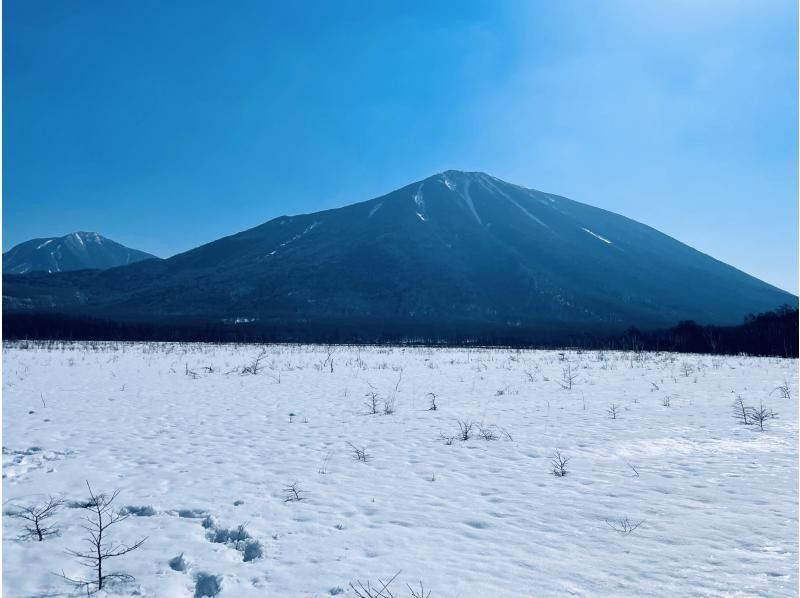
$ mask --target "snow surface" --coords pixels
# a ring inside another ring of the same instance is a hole
[[[612,244],[612,241],[586,228],[582,227],[581,228],[581,229],[590,235],[602,241],[607,244]]]
[[[422,190],[424,183],[419,185],[419,186],[413,197],[415,204],[422,210],[424,210],[425,206],[423,199]]]
[[[22,520],[3,517],[3,588],[5,597],[64,596],[70,589],[54,572],[80,576],[84,570],[64,551],[81,547],[85,479],[99,492],[121,491],[115,503],[131,516],[111,529],[111,539],[128,542],[147,536],[142,548],[109,564],[109,570],[130,572],[137,581],[111,587],[107,595],[188,597],[219,591],[219,597],[355,595],[348,584],[386,579],[400,572],[391,588],[395,596],[410,597],[406,583],[432,589],[431,597],[608,596],[797,596],[798,381],[796,360],[692,355],[456,349],[267,346],[257,375],[243,375],[262,347],[161,344],[76,344],[3,347],[3,509],[56,494],[68,501],[53,520],[61,533],[42,542],[21,539]],[[778,414],[762,431],[734,420],[732,406],[737,393],[748,406],[763,401]],[[477,425],[468,441],[457,439],[459,419],[477,422],[496,440],[481,439]],[[556,449],[569,458],[566,477],[553,476],[550,461]],[[235,546],[230,534],[244,522],[249,539]],[[567,368],[578,375],[570,391],[559,385]],[[286,487],[297,481],[302,501],[287,501]],[[368,462],[356,461],[349,443],[368,452]],[[629,535],[618,531],[624,519],[641,525]],[[375,393],[379,414],[368,414],[369,393]],[[790,399],[774,389],[787,382]],[[617,419],[608,416],[612,403],[617,405]],[[438,410],[428,410],[434,392]]]

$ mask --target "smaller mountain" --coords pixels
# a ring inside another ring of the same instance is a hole
[[[23,274],[36,271],[51,272],[62,272],[89,269],[103,270],[151,259],[158,259],[154,255],[127,247],[93,232],[74,232],[61,237],[33,239],[16,245],[2,256],[3,274]]]

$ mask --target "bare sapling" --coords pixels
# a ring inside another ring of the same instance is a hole
[[[751,415],[753,422],[759,426],[760,431],[764,432],[764,425],[766,421],[776,418],[777,414],[770,409],[760,400],[759,407],[755,408],[752,408]]]
[[[578,377],[578,373],[572,369],[572,365],[568,363],[563,369],[562,367],[561,378],[558,382],[561,387],[567,390],[571,390],[576,382]]]
[[[56,526],[49,521],[63,504],[63,499],[59,497],[49,496],[46,500],[30,505],[14,506],[6,513],[11,517],[18,518],[26,521],[24,538],[34,538],[42,542],[46,537],[58,534]]]
[[[427,396],[428,396],[430,401],[430,405],[428,410],[433,411],[439,410],[438,409],[438,407],[436,403],[436,394],[431,392],[429,392]]]
[[[108,536],[111,527],[127,519],[130,515],[117,513],[112,506],[120,490],[115,490],[111,495],[95,494],[87,480],[89,498],[82,506],[88,513],[84,528],[87,533],[86,541],[90,546],[84,550],[69,550],[68,553],[77,559],[90,570],[90,574],[84,578],[70,578],[62,572],[61,576],[75,587],[83,589],[88,593],[93,593],[103,589],[109,580],[120,580],[130,582],[136,580],[132,575],[120,572],[107,572],[106,568],[109,559],[121,557],[141,547],[147,538],[141,539],[129,545],[110,540]]]
[[[567,474],[567,464],[571,459],[561,454],[560,450],[556,450],[554,455],[551,460],[552,472],[556,477],[565,477]]]

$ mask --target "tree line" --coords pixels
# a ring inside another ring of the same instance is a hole
[[[556,325],[534,329],[518,329],[472,324],[360,320],[309,322],[276,321],[239,324],[186,320],[121,321],[71,314],[20,312],[5,312],[3,319],[3,339],[11,340],[164,341],[171,342],[259,343],[278,342],[349,344],[395,344],[449,346],[499,346],[521,348],[568,348],[647,351],[665,351],[719,354],[740,354],[788,357],[798,357],[798,310],[787,305],[773,311],[748,315],[739,326],[702,325],[693,321],[683,321],[670,328],[654,330],[629,329],[621,332],[600,328],[560,328]]]

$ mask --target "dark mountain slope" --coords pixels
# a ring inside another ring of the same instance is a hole
[[[626,218],[561,197],[519,187],[484,174],[447,171],[372,200],[314,214],[278,218],[259,226],[162,261],[149,261],[101,272],[5,277],[4,308],[76,312],[114,319],[190,318],[211,321],[253,321],[265,324],[290,322],[307,327],[334,323],[346,331],[351,322],[408,326],[416,330],[446,324],[454,328],[532,329],[565,327],[603,329],[668,326],[685,319],[718,324],[739,323],[746,313],[766,311],[785,303],[795,305],[797,298],[701,253],[649,227]]]

